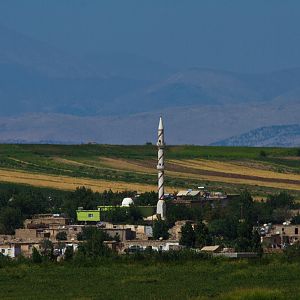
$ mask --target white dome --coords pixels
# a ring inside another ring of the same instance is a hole
[[[133,202],[132,198],[124,198],[122,202],[122,207],[128,207],[132,205],[134,205],[134,200]]]

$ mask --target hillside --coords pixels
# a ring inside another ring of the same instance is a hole
[[[33,39],[29,37],[4,27],[0,25],[0,103],[2,107],[0,115],[3,116],[42,112],[53,113],[66,113],[72,115],[93,115],[103,113],[104,104],[107,103],[116,97],[143,88],[148,81],[141,78],[137,79],[131,78],[124,78],[119,74],[108,76],[105,70],[98,69],[95,65],[95,61],[89,61],[83,58],[71,55],[42,42]]]
[[[214,143],[211,145],[224,146],[264,146],[287,147],[300,146],[300,125],[297,124],[293,125],[287,125],[275,126],[263,127],[256,129],[244,134],[236,136]]]
[[[112,144],[141,144],[154,140],[157,117],[162,113],[166,120],[169,144],[191,144],[206,145],[245,133],[256,128],[280,125],[298,124],[300,108],[299,98],[300,68],[267,73],[255,74],[244,74],[210,69],[194,68],[180,70],[146,58],[124,53],[96,53],[80,57],[65,52],[27,36],[0,26],[0,106],[0,142],[17,142],[38,143],[42,142],[67,143],[78,143],[90,141]]]
[[[76,146],[56,145],[0,145],[0,182],[12,182],[67,190],[71,190],[83,185],[98,191],[110,189],[115,190],[137,190],[138,192],[156,190],[157,181],[156,160],[156,146],[124,146],[102,145],[80,145]],[[166,150],[167,157],[166,166],[166,179],[167,191],[171,192],[183,188],[195,188],[202,184],[211,189],[221,189],[228,192],[238,192],[242,189],[247,188],[259,195],[269,191],[286,189],[298,194],[300,190],[299,154],[297,149],[271,148],[243,148],[180,146],[168,146]],[[262,150],[267,154],[261,155]]]
[[[0,117],[0,142],[10,142],[40,143],[45,141],[59,143],[70,143],[74,144],[85,143],[93,141],[102,144],[144,144],[149,141],[155,143],[156,139],[157,124],[160,114],[164,118],[166,130],[166,144],[184,144],[207,145],[227,138],[231,136],[239,135],[249,131],[253,127],[271,126],[275,124],[298,124],[300,112],[300,102],[294,105],[287,105],[283,107],[279,105],[273,107],[267,104],[247,105],[231,105],[217,106],[209,105],[167,109],[158,111],[128,115],[116,116],[79,116],[49,113],[27,114],[20,116]]]

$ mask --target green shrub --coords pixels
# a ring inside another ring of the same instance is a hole
[[[284,250],[284,256],[286,260],[291,261],[295,260],[299,261],[300,259],[300,242],[298,242],[292,245],[288,245]]]
[[[267,157],[267,155],[266,151],[262,150],[260,152],[260,156],[263,157]]]
[[[158,220],[154,222],[153,229],[153,238],[158,240],[158,239],[162,238],[166,240],[167,239],[169,238],[168,227],[167,223],[165,221],[161,220]]]
[[[63,241],[67,240],[67,233],[64,231],[60,231],[62,232],[58,232],[56,235],[56,240]]]
[[[72,260],[72,259],[74,255],[73,247],[71,246],[67,246],[64,254],[64,259],[65,261],[69,261]]]
[[[34,247],[33,246],[32,253],[32,261],[35,263],[41,263],[42,261],[42,257],[38,250]]]

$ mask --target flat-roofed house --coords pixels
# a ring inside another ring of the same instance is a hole
[[[5,256],[12,258],[14,258],[21,254],[21,250],[20,245],[13,243],[3,243],[5,244],[0,244],[0,253]]]

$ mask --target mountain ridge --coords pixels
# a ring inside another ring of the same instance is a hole
[[[105,57],[91,58],[78,58],[39,41],[0,26],[0,41],[3,46],[0,49],[0,126],[0,141],[54,141],[79,142],[93,139],[101,143],[143,143],[153,138],[148,128],[152,128],[158,115],[163,114],[171,126],[170,137],[171,143],[208,144],[261,127],[298,122],[300,90],[300,68],[260,74],[248,74],[204,68],[192,68],[185,70],[180,70],[133,55],[120,55],[117,61],[113,53],[107,61]],[[146,122],[136,121],[143,115]],[[103,128],[109,128],[111,133],[107,134]],[[33,116],[44,116],[39,118]]]
[[[210,144],[213,146],[251,146],[258,147],[262,146],[283,147],[293,147],[300,146],[300,124],[292,124],[290,125],[280,125],[266,126],[255,129],[237,136],[235,136]]]

